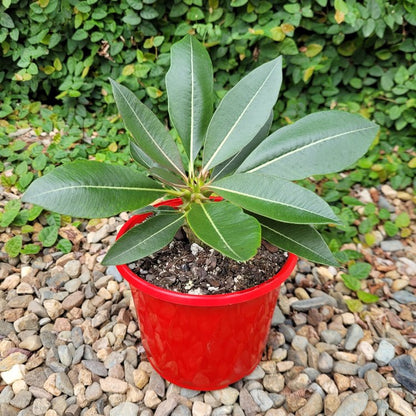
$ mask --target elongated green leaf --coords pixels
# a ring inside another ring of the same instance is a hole
[[[238,261],[246,261],[255,255],[261,242],[261,235],[260,226],[257,220],[253,217],[244,213],[242,209],[228,202],[224,201],[201,204],[192,204],[191,208],[187,213],[187,221],[192,230],[199,239],[205,243],[226,256]]]
[[[357,293],[358,298],[363,302],[366,303],[375,303],[380,299],[377,295],[373,294],[360,290],[358,290]]]
[[[112,85],[114,97],[119,111],[127,128],[133,136],[135,142],[143,152],[160,165],[169,169],[181,175],[185,174],[184,173],[183,167],[179,151],[173,139],[163,125],[156,116],[145,104],[141,103],[135,95],[127,88],[110,79]]]
[[[184,185],[184,182],[181,177],[180,177],[176,175],[172,172],[164,168],[158,167],[154,167],[149,169],[149,172],[150,176],[158,179],[162,182],[173,186]]]
[[[265,124],[277,99],[282,80],[281,57],[262,65],[250,73],[240,81],[224,97],[214,114],[208,127],[204,147],[203,162],[204,170],[206,171],[228,159],[248,144]]]
[[[152,160],[137,144],[132,141],[134,140],[130,140],[129,145],[130,154],[134,161],[138,163],[141,166],[147,169],[148,169],[154,166],[157,166],[157,163]]]
[[[171,241],[182,224],[183,226],[185,215],[178,212],[173,213],[165,213],[161,215],[152,216],[142,223],[135,226],[126,233],[120,238],[116,242],[109,250],[102,262],[103,265],[107,265],[126,264],[137,260],[147,256],[161,249]]]
[[[340,266],[333,255],[320,234],[310,225],[296,224],[290,224],[272,220],[268,218],[256,216],[262,227],[262,237],[266,240],[280,248],[300,256],[317,263]]]
[[[181,139],[187,154],[192,164],[199,152],[213,111],[213,72],[211,60],[205,48],[192,35],[187,35],[180,41],[174,44],[171,49],[171,65],[166,77],[166,86],[168,97],[168,108],[171,119]]]
[[[268,134],[273,121],[273,112],[271,112],[269,118],[264,126],[260,130],[251,142],[246,145],[242,150],[237,153],[231,158],[223,162],[215,167],[211,175],[212,179],[219,179],[223,177],[227,176],[236,171],[237,169],[252,151],[266,138]]]
[[[111,165],[93,161],[77,161],[59,167],[32,183],[21,199],[25,202],[31,202],[51,211],[82,218],[97,218],[115,215],[121,211],[137,209],[148,204],[163,195],[165,191],[159,183],[152,180],[146,176],[127,167]]]
[[[160,180],[165,183],[172,185],[183,185],[184,183],[181,177],[177,176],[171,171],[161,167],[149,157],[132,141],[130,141],[130,153],[133,159],[141,166],[149,170],[151,176]]]
[[[325,111],[309,115],[290,125],[276,131],[263,141],[247,158],[237,172],[261,172],[292,180],[300,179],[317,174],[325,174],[340,171],[349,166],[364,154],[373,141],[379,128],[377,125],[360,116],[340,111]]]
[[[335,215],[329,205],[323,200],[312,192],[300,186],[285,180],[272,176],[256,173],[244,173],[242,174],[236,174],[216,181],[209,185],[209,188],[224,198],[241,206],[246,210],[283,222],[303,224],[313,223],[317,224],[322,223],[338,223],[339,219]]]

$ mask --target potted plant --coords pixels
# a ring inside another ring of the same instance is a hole
[[[124,226],[102,262],[106,265],[116,264],[122,274],[130,283],[138,315],[144,347],[154,368],[168,380],[185,387],[201,390],[222,388],[250,373],[257,365],[264,347],[280,284],[288,277],[296,262],[296,256],[291,253],[281,271],[263,284],[230,294],[197,295],[170,291],[153,285],[133,273],[127,264],[153,254],[170,243],[182,226],[190,237],[240,264],[254,257],[263,239],[282,249],[319,263],[336,265],[336,261],[322,238],[312,225],[340,222],[329,205],[315,194],[292,181],[318,174],[325,174],[345,169],[365,153],[378,131],[377,125],[359,116],[339,111],[318,112],[269,134],[273,113],[282,80],[282,57],[259,66],[242,79],[228,92],[214,111],[213,78],[212,64],[205,48],[193,36],[187,36],[172,47],[170,68],[166,76],[170,119],[178,137],[176,141],[158,118],[125,87],[111,80],[116,103],[127,128],[132,136],[130,146],[132,158],[144,169],[138,170],[91,161],[78,161],[61,166],[35,181],[24,194],[23,200],[63,214],[87,218],[109,217],[124,211],[139,211]],[[160,202],[149,207],[156,199]]]

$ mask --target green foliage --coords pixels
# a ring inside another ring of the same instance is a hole
[[[367,263],[360,262],[356,263],[351,263],[348,268],[349,274],[342,274],[343,283],[347,288],[356,293],[358,299],[353,299],[345,300],[347,305],[351,312],[359,312],[362,310],[363,306],[361,302],[368,303],[374,303],[379,300],[379,296],[361,290],[361,280],[365,279],[369,276],[371,269],[371,265]]]
[[[327,173],[333,169],[342,170],[359,158],[371,144],[378,129],[375,124],[361,117],[344,112],[325,112],[317,114],[317,120],[310,116],[299,120],[297,134],[288,134],[282,146],[279,140],[274,141],[275,133],[267,137],[264,127],[270,125],[270,114],[276,102],[282,80],[282,60],[277,58],[256,68],[238,82],[224,97],[208,121],[206,111],[211,108],[212,83],[205,79],[212,74],[204,69],[212,67],[209,57],[199,42],[188,35],[171,49],[173,57],[167,79],[170,112],[185,138],[171,136],[153,112],[127,88],[111,80],[116,103],[126,126],[132,135],[131,155],[141,167],[148,170],[148,176],[128,168],[91,161],[76,161],[56,168],[30,185],[23,197],[24,201],[39,204],[50,210],[69,215],[83,217],[111,216],[125,210],[140,210],[161,196],[181,198],[182,203],[175,212],[153,209],[151,218],[135,227],[118,240],[106,255],[103,264],[123,264],[142,258],[165,246],[184,223],[203,242],[226,256],[238,261],[246,261],[255,255],[261,242],[262,226],[266,229],[263,237],[285,249],[328,264],[336,264],[334,257],[318,233],[310,227],[305,240],[299,231],[313,224],[340,223],[326,202],[311,191],[280,177],[279,172],[288,179],[303,179],[313,173]],[[39,238],[45,246],[51,246],[56,240],[60,218],[52,214],[48,218],[48,226],[41,231]],[[249,164],[234,165],[235,158],[254,138],[256,145],[260,133],[264,139],[248,156]],[[369,271],[364,264],[357,264],[350,272],[360,278],[366,277]],[[334,136],[337,140],[330,158],[322,157],[320,147],[333,146]],[[214,168],[225,163],[228,169],[222,178],[216,180],[217,172]],[[280,170],[263,173],[264,166],[273,165],[283,159]],[[170,75],[189,72],[184,81]],[[289,158],[291,166],[298,166],[298,171],[283,167]],[[282,130],[292,130],[290,126]]]
[[[164,116],[167,110],[165,88],[163,77],[169,62],[168,52],[175,41],[188,33],[193,33],[210,48],[215,76],[217,97],[221,97],[241,76],[260,64],[283,54],[287,68],[284,90],[286,100],[278,105],[279,122],[298,119],[306,114],[331,106],[373,116],[380,125],[407,136],[416,123],[414,112],[416,105],[415,60],[416,46],[414,6],[407,2],[371,0],[341,0],[290,2],[283,5],[261,0],[192,2],[185,0],[166,2],[127,0],[115,2],[92,0],[43,0],[36,2],[25,0],[4,0],[0,6],[0,40],[2,59],[0,74],[1,117],[20,118],[22,110],[14,109],[14,99],[50,102],[62,103],[73,118],[87,112],[102,112],[105,106],[114,101],[107,83],[108,76],[123,82],[160,115]]]

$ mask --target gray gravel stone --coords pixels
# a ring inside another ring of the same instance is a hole
[[[286,401],[286,397],[282,394],[273,393],[269,393],[269,397],[271,398],[273,402],[273,406],[277,408],[281,407],[285,402]]]
[[[373,362],[369,362],[360,367],[358,371],[358,375],[360,378],[364,378],[365,374],[369,371],[371,370],[375,370],[378,368],[377,364]]]
[[[356,375],[358,374],[359,366],[356,364],[345,361],[336,361],[334,364],[333,372],[338,373],[345,375]]]
[[[297,301],[291,304],[292,309],[297,310],[295,311],[305,312],[309,311],[312,308],[319,308],[325,305],[330,305],[336,306],[336,302],[335,301],[335,305],[333,305],[334,302],[329,299],[331,297],[327,296],[319,296],[314,298],[303,300]]]
[[[59,345],[58,348],[58,352],[59,358],[61,363],[68,367],[71,365],[73,357],[67,345]]]
[[[381,242],[380,245],[383,251],[392,252],[402,250],[404,247],[401,241],[399,240],[385,240]]]
[[[265,375],[265,371],[259,366],[257,366],[252,373],[243,378],[246,380],[255,380],[262,379]]]
[[[36,416],[44,416],[46,412],[50,407],[51,405],[50,401],[45,398],[36,398],[33,403],[32,410],[33,414]]]
[[[154,416],[166,416],[170,415],[177,405],[177,401],[173,398],[168,398],[168,399],[161,402],[156,409]]]
[[[383,339],[382,339],[377,350],[374,355],[374,358],[376,362],[379,366],[383,366],[388,365],[390,361],[394,358],[395,354],[395,350],[393,345],[387,341]]]
[[[385,416],[387,411],[389,408],[389,406],[386,400],[378,399],[377,401],[376,399],[377,410],[378,408],[377,416]]]
[[[108,374],[108,372],[103,363],[99,361],[91,360],[83,360],[82,363],[86,369],[87,369],[98,376],[102,377],[106,377]]]
[[[137,415],[139,411],[139,406],[136,404],[129,402],[125,402],[113,408],[110,412],[110,416],[137,416]]]
[[[351,351],[355,349],[359,341],[364,337],[364,333],[362,329],[359,325],[355,324],[354,324],[349,327],[349,328],[347,332],[344,347],[347,351]]]
[[[217,408],[213,409],[212,414],[212,416],[224,416],[232,414],[233,410],[233,406],[231,405],[224,405]]]
[[[283,324],[286,318],[285,317],[279,307],[279,306],[275,305],[277,306],[275,307],[272,319],[272,326],[276,326],[280,324]]]
[[[184,405],[180,405],[176,407],[171,414],[171,416],[191,416],[191,412],[189,408]]]
[[[163,378],[155,371],[153,371],[150,376],[149,385],[149,389],[154,391],[159,397],[163,397],[165,394],[165,382]]]
[[[315,416],[322,412],[323,408],[323,400],[319,393],[314,393],[308,400],[306,404],[300,409],[298,411],[296,414],[299,416]]]
[[[279,332],[282,333],[286,341],[286,342],[291,343],[296,335],[296,333],[293,328],[293,327],[290,326],[285,324],[281,324],[283,325],[279,325]]]
[[[23,391],[18,392],[15,396],[10,402],[11,405],[20,409],[23,409],[27,407],[30,403],[32,398],[32,394],[31,392],[26,390],[21,390]]]
[[[364,411],[366,407],[368,402],[368,398],[367,394],[363,392],[354,393],[347,397],[342,401],[340,406],[334,414],[333,416],[360,416]]]
[[[365,373],[365,379],[369,387],[377,392],[383,388],[387,387],[388,385],[387,381],[386,380],[381,374],[374,370],[370,370]]]
[[[325,342],[329,344],[336,345],[340,344],[342,340],[342,336],[339,332],[332,330],[323,330],[320,335],[321,337],[324,341]]]
[[[292,348],[298,351],[304,351],[308,345],[309,344],[308,339],[302,336],[300,336],[296,335],[293,339],[291,343]]]
[[[400,290],[392,294],[393,299],[402,304],[412,304],[416,303],[416,296],[409,292],[405,290]]]
[[[416,395],[416,363],[412,356],[404,354],[390,361],[389,365],[393,367],[395,379],[408,390],[412,393]]]
[[[61,372],[56,374],[56,385],[57,389],[61,391],[63,393],[69,396],[73,396],[74,393],[73,386],[69,378],[66,373]]]
[[[273,402],[267,393],[263,390],[259,390],[255,389],[257,390],[252,390],[250,393],[252,397],[255,402],[260,408],[262,412],[266,412],[268,410],[273,406]]]
[[[318,365],[318,369],[323,373],[330,373],[332,370],[334,365],[334,361],[331,355],[324,351],[319,356]]]
[[[88,401],[94,401],[99,399],[103,393],[99,383],[97,382],[93,382],[91,385],[87,386],[85,393],[85,396]]]
[[[188,389],[186,388],[181,388],[180,394],[184,397],[190,399],[195,397],[199,395],[200,393],[200,391]]]
[[[260,412],[260,408],[254,400],[251,394],[250,394],[246,388],[242,388],[240,391],[239,400],[240,405],[245,414],[249,416],[254,415],[259,412]]]

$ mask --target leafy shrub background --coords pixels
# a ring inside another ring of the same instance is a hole
[[[130,159],[125,147],[128,141],[116,112],[108,77],[116,79],[130,88],[163,119],[167,111],[164,77],[169,65],[169,51],[172,44],[187,33],[194,33],[209,48],[215,71],[215,87],[218,99],[247,72],[256,66],[281,54],[285,60],[284,84],[276,110],[274,128],[294,121],[306,114],[327,108],[345,109],[373,119],[382,126],[379,141],[347,177],[338,175],[305,185],[318,191],[335,206],[345,223],[344,229],[332,229],[328,236],[334,250],[360,233],[367,234],[370,246],[372,229],[385,221],[396,226],[395,231],[406,234],[406,225],[396,224],[387,211],[380,217],[377,206],[366,208],[364,223],[359,230],[356,223],[360,216],[354,208],[360,204],[347,196],[356,182],[369,186],[389,180],[395,189],[404,189],[415,184],[416,159],[414,149],[416,122],[416,7],[414,0],[315,0],[295,1],[233,0],[229,1],[175,0],[170,2],[150,0],[36,0],[0,0],[0,130],[7,133],[30,123],[38,133],[59,130],[47,146],[37,143],[28,145],[24,141],[0,134],[1,183],[5,188],[15,187],[22,192],[36,175],[43,174],[55,164],[78,158],[89,158],[123,164]],[[17,224],[26,224],[20,213]]]

